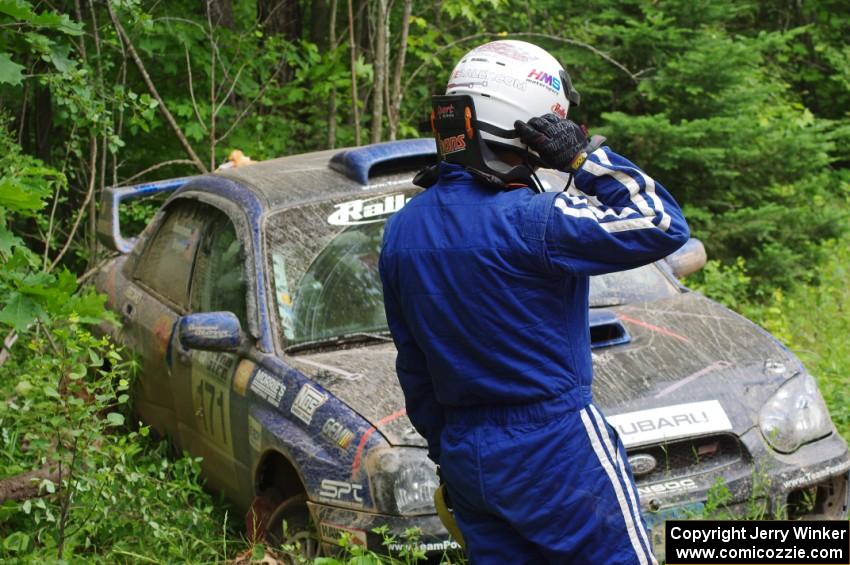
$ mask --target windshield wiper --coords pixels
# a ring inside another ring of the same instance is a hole
[[[309,341],[298,343],[285,348],[285,353],[294,353],[299,351],[317,349],[332,348],[353,343],[368,342],[393,342],[392,338],[388,330],[373,332],[355,332]]]

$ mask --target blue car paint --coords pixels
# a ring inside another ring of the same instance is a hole
[[[262,362],[252,372],[247,385],[248,393],[255,397],[249,412],[272,434],[263,443],[266,448],[278,450],[288,456],[296,468],[311,499],[319,499],[322,480],[329,478],[336,480],[352,480],[347,471],[353,467],[357,451],[356,447],[360,437],[371,428],[369,423],[319,385],[272,355],[264,355]],[[137,241],[121,237],[118,208],[122,202],[166,192],[173,192],[164,206],[186,194],[195,191],[216,195],[231,202],[244,212],[247,220],[253,251],[254,274],[258,319],[260,348],[267,352],[274,351],[271,324],[269,320],[262,243],[262,221],[265,210],[264,203],[251,191],[230,180],[210,175],[175,179],[109,190],[106,200],[112,243],[122,253],[130,252]],[[305,429],[304,423],[290,418],[287,408],[292,406],[300,390],[306,383],[327,396],[327,401],[317,409],[311,422]],[[251,385],[260,370],[264,370],[282,382],[287,389],[278,406],[274,406],[251,391]],[[321,424],[331,417],[356,434],[347,450],[339,449],[322,435]],[[334,503],[375,510],[364,472],[356,478],[363,486],[361,504],[353,504],[342,499]],[[358,450],[362,454],[374,447],[389,445],[379,434],[370,434],[367,449]],[[192,316],[197,322],[199,316],[208,316],[210,325],[217,323],[228,325],[223,316],[208,314],[197,314]],[[361,166],[366,162],[381,162],[372,155],[371,161],[361,153],[355,160]],[[170,363],[173,351],[174,328],[166,354],[166,361]],[[187,318],[174,324],[188,329]],[[397,152],[384,152],[388,159],[395,158]]]
[[[124,238],[120,231],[119,210],[121,203],[162,193],[175,191],[190,181],[195,177],[185,177],[124,187],[110,187],[104,193],[101,212],[98,222],[98,234],[101,241],[108,247],[123,253],[129,253],[132,249],[136,242],[136,238]]]
[[[265,424],[266,430],[274,430],[275,445],[289,455],[301,474],[301,479],[311,499],[318,499],[322,479],[350,480],[347,476],[339,477],[340,462],[345,470],[353,465],[355,454],[354,446],[350,446],[347,453],[329,455],[316,450],[315,437],[322,437],[320,423],[332,418],[345,423],[356,433],[353,444],[369,426],[361,417],[352,414],[351,409],[301,372],[287,365],[272,355],[264,356],[261,367],[282,381],[287,390],[279,405],[270,410],[256,409],[258,405],[272,406],[266,401],[255,395],[255,403],[251,411],[257,410],[256,418]],[[184,193],[194,190],[201,190],[229,200],[246,213],[254,252],[255,275],[261,347],[265,351],[274,351],[265,284],[265,265],[262,254],[262,220],[265,209],[264,205],[254,193],[229,180],[211,176],[203,176],[181,186],[170,199],[178,198]],[[307,383],[327,396],[328,400],[318,408],[306,430],[302,422],[291,419],[285,407],[291,407],[300,390]],[[373,508],[365,477],[362,477],[364,489],[363,506]],[[386,440],[373,434],[370,440],[370,447],[387,445]],[[258,377],[255,370],[248,384],[249,392],[253,380]],[[274,414],[285,416],[275,418]]]
[[[274,351],[271,324],[266,306],[267,300],[265,283],[265,272],[263,255],[261,230],[263,213],[265,209],[264,203],[251,191],[232,181],[211,175],[194,178],[191,182],[185,183],[170,197],[169,201],[179,197],[184,193],[194,190],[198,190],[221,197],[231,202],[244,212],[247,219],[252,243],[255,287],[257,302],[257,308],[259,332],[259,346],[263,351],[268,352]]]
[[[212,312],[208,313],[197,313],[182,317],[177,321],[181,345],[190,349],[236,349],[241,343],[243,336],[239,320],[235,315],[229,312]]]
[[[341,151],[332,157],[330,161],[330,168],[335,170],[364,185],[368,184],[370,171],[373,167],[382,163],[403,159],[436,156],[437,152],[435,140],[431,139],[413,139],[383,143]]]
[[[363,486],[362,504],[353,504],[349,501],[341,500],[334,503],[359,508],[365,508],[375,511],[366,474],[350,475],[349,471],[353,466],[361,439],[372,427],[369,423],[313,380],[273,356],[264,356],[259,368],[281,381],[286,388],[283,399],[275,406],[254,392],[250,386],[257,377],[258,371],[254,371],[248,386],[249,392],[255,398],[249,413],[261,423],[270,436],[264,440],[264,444],[277,449],[288,456],[294,464],[311,499],[320,500],[321,480],[330,479],[357,483]],[[306,384],[327,395],[327,399],[315,412],[308,426],[291,416],[291,409],[300,390]],[[355,434],[346,450],[339,448],[322,434],[322,426],[329,418],[333,418]],[[375,447],[385,447],[389,445],[381,435],[372,433],[362,454]]]

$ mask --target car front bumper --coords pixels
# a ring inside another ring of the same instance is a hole
[[[684,519],[703,516],[720,519],[845,519],[850,505],[850,454],[846,443],[836,431],[827,437],[803,446],[792,454],[778,454],[767,445],[758,429],[753,428],[739,438],[748,455],[738,462],[715,473],[700,474],[698,469],[688,478],[694,487],[686,492],[678,492],[670,496],[658,495],[641,495],[641,506],[650,531],[656,556],[660,559],[664,554],[664,521],[670,519]]]
[[[341,552],[339,541],[342,534],[347,533],[350,537],[351,541],[379,554],[388,554],[398,557],[401,553],[416,549],[422,551],[435,561],[444,555],[462,555],[460,544],[450,538],[436,515],[406,516],[397,516],[354,509],[337,507],[308,501],[308,506],[314,519],[325,555],[334,555]],[[406,533],[417,527],[418,532],[412,536]],[[375,532],[376,527],[384,532]]]
[[[664,520],[700,517],[707,513],[716,518],[737,519],[842,519],[847,517],[850,504],[850,454],[844,440],[836,433],[802,447],[793,454],[781,454],[774,451],[766,444],[759,431],[753,428],[739,438],[747,454],[737,463],[714,472],[700,473],[698,468],[688,477],[690,488],[641,495],[642,511],[651,533],[655,554],[661,559],[664,554]],[[341,534],[347,532],[353,541],[377,553],[397,555],[402,551],[418,548],[432,558],[461,553],[460,545],[449,537],[436,515],[406,517],[389,515],[310,502],[309,506],[317,526],[325,554],[334,555],[340,551],[339,540]],[[404,537],[409,528],[419,528],[417,539]],[[683,483],[681,477],[665,483]],[[386,532],[378,534],[372,530],[383,527]]]

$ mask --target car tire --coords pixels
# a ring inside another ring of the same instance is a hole
[[[300,557],[311,559],[321,555],[321,545],[315,525],[306,503],[308,499],[304,493],[287,498],[283,501],[273,510],[269,516],[264,529],[264,538],[271,547],[276,548],[283,546],[293,546],[297,549],[287,551],[294,552]]]

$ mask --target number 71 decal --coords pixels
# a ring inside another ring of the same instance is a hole
[[[210,371],[209,363],[193,363],[192,376],[192,396],[196,430],[211,440],[219,449],[231,454],[233,450],[232,439],[230,432],[230,397],[229,380],[226,373],[231,371],[225,370],[223,375],[220,370],[216,372]],[[228,364],[231,369],[233,364]]]

